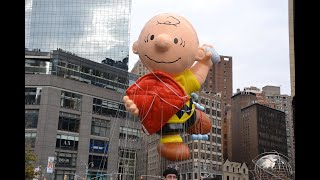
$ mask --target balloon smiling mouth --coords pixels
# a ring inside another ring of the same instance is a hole
[[[169,63],[167,64],[172,63],[174,63],[181,59],[181,57],[180,57],[177,59],[173,61],[167,61],[169,62],[163,61],[157,61],[151,58],[147,55],[145,55],[148,59],[157,63]]]

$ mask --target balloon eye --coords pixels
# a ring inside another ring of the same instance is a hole
[[[150,38],[150,40],[153,40],[154,39],[154,35],[151,35]]]
[[[176,38],[174,38],[174,43],[177,44],[178,43],[178,39]]]

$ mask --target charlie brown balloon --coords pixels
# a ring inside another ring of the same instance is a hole
[[[206,49],[214,48],[210,45],[204,45],[200,46],[196,30],[187,19],[177,14],[169,13],[162,13],[151,18],[144,26],[137,41],[135,41],[132,48],[134,53],[139,55],[140,60],[151,72],[141,77],[132,85],[126,90],[126,94],[123,98],[124,103],[127,111],[139,117],[144,132],[149,135],[156,133],[160,135],[160,142],[157,146],[158,153],[164,158],[171,161],[182,160],[190,159],[190,150],[181,137],[182,133],[197,134],[205,134],[209,133],[212,126],[211,119],[203,112],[196,108],[190,97],[192,93],[199,91],[207,76],[209,69],[213,66],[214,62],[212,58],[213,52]]]

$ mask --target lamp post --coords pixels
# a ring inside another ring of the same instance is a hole
[[[85,175],[85,179],[87,179],[88,174],[88,170],[89,166],[92,167],[94,166],[94,162],[89,162],[88,164],[86,163],[82,163],[86,166]]]
[[[45,172],[47,168],[45,167],[44,169],[40,164],[37,169],[37,172],[40,172],[40,174],[38,174],[38,177],[43,180],[44,178],[45,180]]]

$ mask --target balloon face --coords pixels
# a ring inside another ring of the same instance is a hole
[[[136,49],[142,62],[153,71],[158,70],[165,72],[171,75],[176,75],[182,72],[186,69],[191,67],[195,61],[197,52],[199,47],[199,43],[198,38],[196,32],[190,23],[184,18],[178,15],[166,13],[154,17],[146,23],[140,35],[136,45],[137,45]]]

